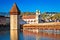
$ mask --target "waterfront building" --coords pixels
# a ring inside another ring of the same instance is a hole
[[[50,16],[53,16],[58,13],[56,12],[46,12],[46,14]]]
[[[4,25],[6,24],[6,17],[4,16],[0,16],[0,26],[1,24]]]
[[[10,17],[6,17],[6,24],[10,24]]]
[[[23,15],[21,19],[20,20],[20,24],[37,24],[41,22],[41,15],[39,10],[36,10],[36,14],[34,15]]]
[[[10,23],[10,17],[0,16],[0,25],[5,25]]]

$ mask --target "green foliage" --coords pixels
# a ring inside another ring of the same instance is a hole
[[[54,19],[60,19],[60,13],[59,14],[55,14],[55,15],[51,17]]]
[[[24,12],[19,15],[35,15],[35,13],[31,12]]]
[[[41,15],[44,20],[46,18],[50,16],[45,13],[44,13],[42,14]]]
[[[52,15],[47,15],[46,11],[45,13],[42,14],[42,18],[44,19],[48,17],[48,19],[54,19],[52,20],[59,19],[60,19],[60,13],[56,13],[54,14],[56,15],[52,16],[54,13],[53,12],[51,13]]]
[[[47,15],[47,11],[46,13],[45,11],[42,15],[41,13],[41,17],[44,19],[46,19],[46,18],[55,20],[56,19],[60,19],[60,13],[56,12],[57,13],[53,12],[48,12],[49,13]],[[35,15],[37,13],[31,12],[24,12],[20,14],[21,16],[24,15]],[[52,16],[54,13],[56,15]],[[49,14],[51,14],[52,15],[48,15]]]

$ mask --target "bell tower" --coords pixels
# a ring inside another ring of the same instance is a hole
[[[36,10],[36,23],[39,23],[40,11],[38,10]]]
[[[40,15],[40,11],[38,10],[36,10],[36,15]]]
[[[19,40],[18,35],[18,30],[20,26],[19,25],[19,16],[20,12],[15,2],[10,11],[10,40]]]

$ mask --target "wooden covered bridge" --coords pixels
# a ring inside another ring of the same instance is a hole
[[[50,23],[45,23],[33,24],[24,24],[23,26],[23,30],[31,30],[29,31],[34,30],[60,30],[60,22],[52,22]]]

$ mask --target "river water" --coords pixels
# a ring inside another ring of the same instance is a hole
[[[34,32],[24,31],[22,32],[20,32],[19,35],[19,40],[60,40],[60,34],[47,33],[43,32],[37,32],[39,33]],[[0,40],[10,40],[10,32],[8,31],[4,31],[0,32]]]

